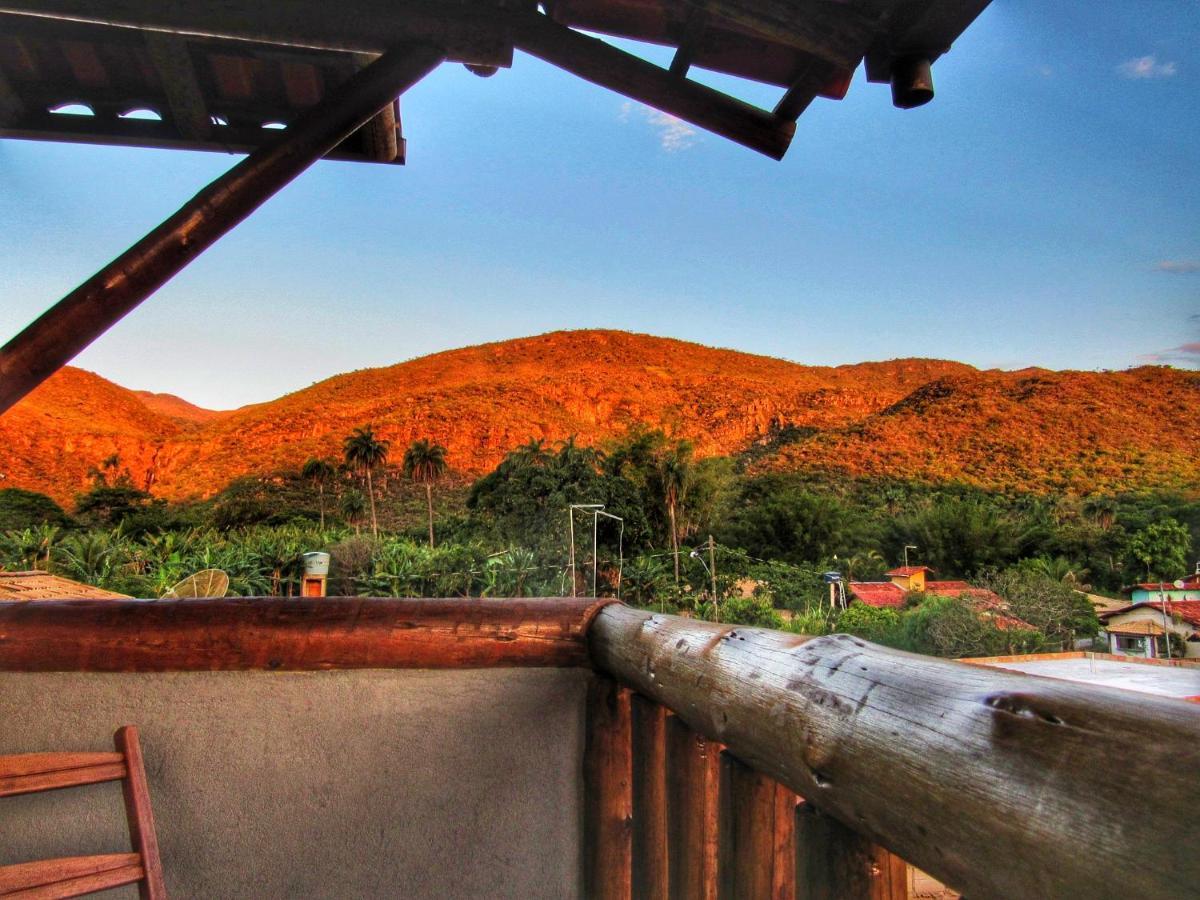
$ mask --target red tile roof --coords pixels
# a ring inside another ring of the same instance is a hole
[[[903,602],[906,593],[903,589],[891,582],[850,582],[848,586],[853,596],[870,606],[879,607],[899,607]]]
[[[1200,626],[1200,600],[1194,600],[1174,601],[1168,600],[1166,604],[1168,616],[1177,617],[1183,621],[1195,626]],[[1115,616],[1140,608],[1150,608],[1161,611],[1163,607],[1162,601],[1144,601],[1099,614],[1099,619],[1106,621]]]
[[[1007,606],[1001,597],[990,590],[974,587],[964,581],[926,582],[926,594],[964,598],[971,601],[980,614],[1001,630],[1034,629],[1032,625],[1007,613]],[[886,608],[897,608],[901,606],[907,593],[904,589],[891,582],[849,582],[848,586],[852,596],[870,606]]]
[[[885,573],[887,577],[905,577],[910,576],[919,572],[934,572],[932,568],[925,566],[907,566],[896,568]]]

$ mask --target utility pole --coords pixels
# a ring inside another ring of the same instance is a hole
[[[576,598],[576,575],[575,552],[575,543],[573,521],[574,523],[574,507],[569,505],[568,509],[570,544],[570,560],[569,564],[570,568],[572,589],[571,596]]]
[[[714,620],[719,623],[719,608],[717,590],[717,579],[715,557],[715,543],[711,533],[708,537],[708,546],[710,566],[710,571],[714,611]]]

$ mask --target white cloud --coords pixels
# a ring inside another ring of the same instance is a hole
[[[1177,73],[1176,63],[1172,61],[1159,63],[1154,55],[1149,55],[1141,57],[1130,59],[1120,64],[1117,68],[1117,72],[1124,78],[1138,80],[1172,77]]]
[[[1200,260],[1162,260],[1156,266],[1156,270],[1174,274],[1191,274],[1200,273]]]
[[[690,125],[674,116],[646,106],[628,101],[622,104],[618,118],[622,122],[627,122],[634,111],[639,112],[645,121],[658,132],[660,145],[665,152],[673,153],[688,149],[695,144],[698,138],[698,131]]]

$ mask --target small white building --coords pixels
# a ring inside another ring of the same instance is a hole
[[[1157,599],[1136,602],[1113,611],[1101,614],[1100,618],[1110,638],[1110,650],[1113,654],[1153,658],[1162,656],[1165,642],[1162,637],[1169,633],[1177,635],[1184,643],[1186,658],[1200,658],[1200,599],[1188,600]]]

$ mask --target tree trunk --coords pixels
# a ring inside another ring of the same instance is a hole
[[[324,492],[323,484],[319,484],[319,499],[320,521],[320,527],[323,532],[325,528]]]
[[[676,586],[678,586],[680,580],[679,557],[679,552],[676,523],[675,506],[672,502],[668,507],[670,521],[674,568],[674,577]]]
[[[428,517],[429,545],[432,550],[434,547],[434,517],[432,501],[432,483],[427,481],[425,487],[427,495]]]
[[[366,467],[366,472],[368,491],[370,506],[372,529],[373,537],[377,539],[378,536],[375,500],[373,490],[372,473],[370,467]]]

